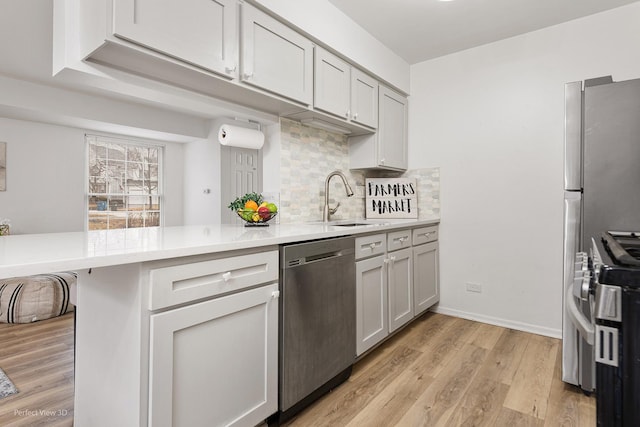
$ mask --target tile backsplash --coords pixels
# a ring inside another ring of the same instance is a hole
[[[346,175],[355,195],[351,198],[346,197],[345,190],[340,177],[333,177],[330,183],[330,206],[334,207],[338,201],[340,206],[336,214],[332,215],[332,219],[364,218],[364,189],[365,177],[376,177],[399,176],[416,178],[418,183],[418,196],[419,218],[440,217],[439,168],[430,168],[410,170],[402,174],[389,172],[365,171],[349,170],[349,146],[347,136],[306,126],[298,122],[282,118],[281,123],[280,209],[279,219],[281,223],[321,221],[324,202],[324,190],[326,177],[334,170],[340,170]]]

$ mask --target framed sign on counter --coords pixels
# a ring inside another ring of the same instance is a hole
[[[367,219],[411,219],[418,218],[418,213],[417,190],[416,179],[406,178],[368,178],[365,182],[365,213]]]

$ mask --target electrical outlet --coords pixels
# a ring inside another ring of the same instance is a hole
[[[480,284],[474,283],[466,283],[466,288],[467,292],[481,293],[482,291],[482,287]]]

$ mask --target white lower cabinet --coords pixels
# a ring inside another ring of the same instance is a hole
[[[360,356],[439,301],[437,225],[369,235],[356,238],[356,248],[357,334],[356,353]]]
[[[277,411],[278,395],[278,309],[279,300],[278,273],[278,249],[176,259],[149,263],[143,268],[142,277],[147,284],[146,299],[149,329],[148,404],[148,425],[155,427],[208,426],[255,426]]]
[[[356,324],[357,329],[356,338],[356,352],[358,356],[385,338],[388,334],[388,295],[387,276],[385,266],[386,257],[382,255],[356,262],[356,313],[357,317]]]
[[[413,284],[414,292],[414,309],[415,315],[420,314],[439,301],[440,293],[439,295],[438,241],[433,242],[413,247],[413,258],[414,280]]]
[[[394,331],[408,322],[413,318],[414,312],[412,256],[412,251],[410,247],[389,253],[386,260],[388,273],[388,287],[389,333]]]
[[[269,285],[152,315],[150,319],[150,364],[149,425],[156,427],[161,426],[251,426],[256,425],[277,411],[278,283]]]

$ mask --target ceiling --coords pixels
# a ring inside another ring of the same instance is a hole
[[[638,1],[639,0],[455,0],[449,1],[427,0],[328,0],[398,55],[411,64],[536,30]]]

